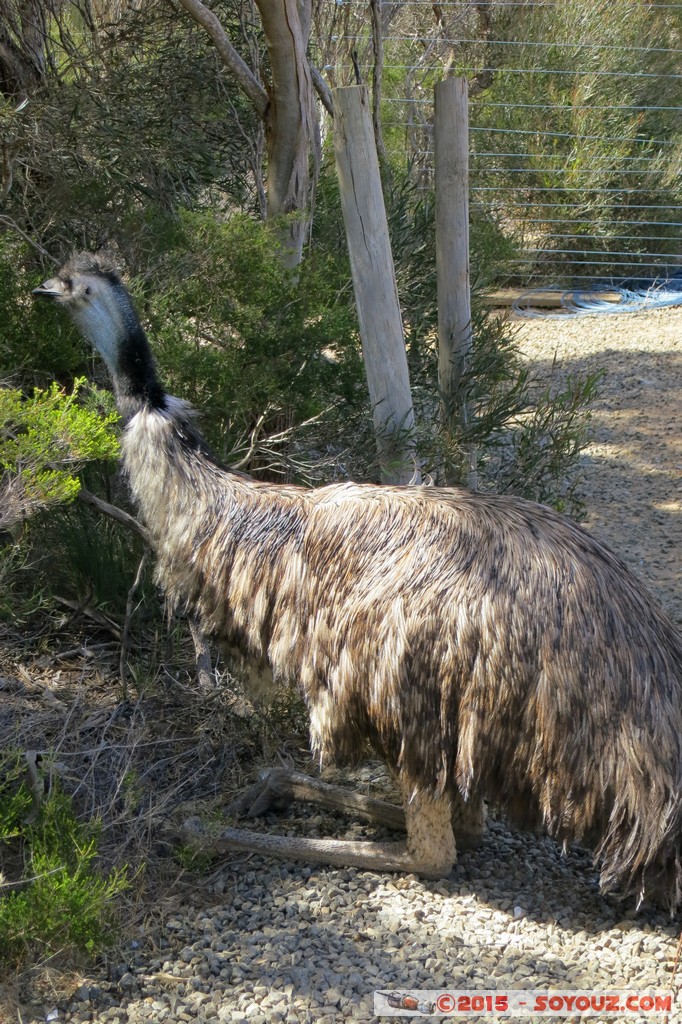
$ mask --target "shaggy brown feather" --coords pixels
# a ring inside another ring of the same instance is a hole
[[[149,367],[138,385],[116,386],[129,417],[123,439],[123,462],[158,555],[157,574],[171,601],[196,611],[205,629],[271,666],[277,678],[301,687],[310,711],[312,746],[322,760],[359,758],[368,742],[398,775],[406,799],[458,802],[458,793],[473,807],[484,796],[524,825],[541,824],[558,840],[579,840],[596,851],[603,888],[663,892],[674,906],[682,899],[682,638],[652,597],[617,556],[578,526],[548,508],[517,498],[449,489],[340,484],[312,490],[261,483],[218,466],[195,431],[189,406],[166,395],[156,405],[148,400]]]
[[[576,524],[545,507],[517,498],[449,489],[341,484],[311,490],[265,484],[219,472],[199,454],[189,461],[176,444],[177,419],[186,413],[177,402],[168,412],[142,411],[129,423],[122,450],[134,494],[157,544],[159,577],[172,601],[189,603],[207,628],[272,666],[276,676],[301,687],[310,710],[312,745],[323,761],[361,757],[368,740],[414,792],[437,795],[458,789],[468,801],[482,796],[503,807],[522,825],[544,825],[558,840],[581,840],[597,851],[605,888],[663,887],[678,900],[682,764],[682,645],[679,634],[648,592],[616,556]]]

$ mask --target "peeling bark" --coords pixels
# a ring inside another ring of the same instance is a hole
[[[287,265],[296,266],[300,261],[309,223],[310,195],[316,179],[320,156],[319,128],[312,75],[306,58],[311,19],[310,0],[256,0],[267,44],[271,69],[271,83],[262,84],[238,53],[214,13],[200,0],[179,0],[183,7],[207,32],[223,61],[264,122],[266,133],[267,159],[267,215],[269,219],[286,215],[281,234]]]
[[[309,219],[307,215],[311,185],[311,156],[313,169],[312,182],[316,178],[320,155],[319,128],[315,105],[313,83],[306,55],[311,17],[310,5],[292,0],[256,0],[264,30],[272,69],[271,101],[266,118],[266,133],[268,148],[267,190],[268,194],[268,217],[274,217],[283,213],[292,215],[284,232],[283,240],[287,254],[287,262],[294,266],[300,262],[303,244],[308,230]]]
[[[0,93],[10,97],[26,98],[43,82],[45,71],[46,32],[45,19],[50,7],[39,0],[8,0],[3,6],[0,22]],[[55,3],[55,10],[60,5]]]

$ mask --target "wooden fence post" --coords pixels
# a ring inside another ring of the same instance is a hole
[[[462,384],[462,377],[470,367],[472,344],[469,261],[468,86],[466,78],[454,77],[439,82],[435,88],[435,115],[434,126],[435,170],[436,262],[437,266],[439,379],[442,423],[446,431],[460,425],[465,428],[471,423],[472,409]],[[466,483],[474,489],[477,484],[476,448],[472,445],[467,448],[461,476]]]
[[[392,483],[417,482],[419,478],[414,447],[414,418],[403,329],[374,136],[369,94],[365,85],[334,89],[334,148],[367,378],[383,480]]]

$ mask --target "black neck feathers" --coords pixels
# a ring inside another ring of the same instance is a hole
[[[159,380],[150,347],[145,332],[137,322],[128,332],[119,350],[117,365],[114,377],[114,384],[119,404],[146,405],[157,408],[164,408],[166,404],[164,390]]]
[[[163,409],[166,405],[166,396],[157,374],[156,366],[146,334],[140,323],[129,296],[122,284],[118,283],[120,306],[123,314],[124,332],[119,344],[115,367],[111,368],[114,385],[120,410],[124,417],[133,413],[143,406]]]

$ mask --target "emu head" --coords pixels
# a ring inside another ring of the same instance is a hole
[[[112,263],[106,256],[81,253],[73,257],[63,266],[55,277],[47,280],[32,292],[34,296],[51,299],[64,308],[87,339],[101,354],[113,374],[119,370],[119,355],[127,337],[139,324],[128,295]]]
[[[130,298],[110,258],[101,254],[80,253],[72,257],[55,276],[33,290],[34,297],[51,299],[66,311],[84,336],[105,360],[119,398],[132,396],[157,405],[163,403],[163,393],[157,379],[153,361],[147,340]]]

